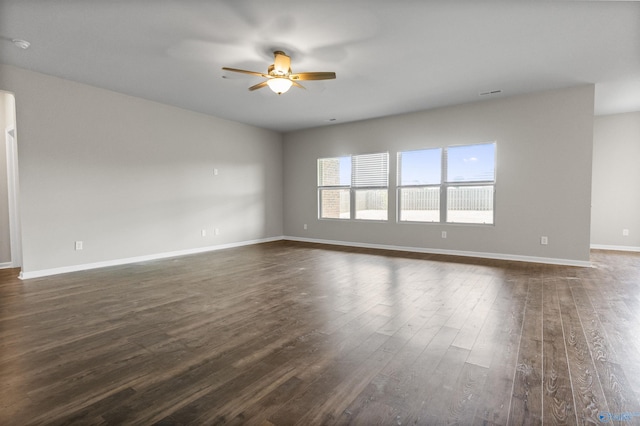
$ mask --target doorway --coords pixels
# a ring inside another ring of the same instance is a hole
[[[0,126],[2,144],[0,158],[0,233],[4,242],[0,245],[0,267],[7,268],[17,268],[22,266],[22,255],[19,208],[18,156],[17,139],[15,97],[12,93],[0,91]]]

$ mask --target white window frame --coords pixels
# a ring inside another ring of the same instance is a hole
[[[318,219],[323,220],[342,220],[375,221],[388,222],[389,202],[389,152],[376,152],[375,153],[332,157],[325,157],[317,159],[318,187],[317,185],[318,215]],[[350,156],[351,162],[351,179],[349,185],[321,185],[320,178],[320,164],[322,160],[345,158]],[[369,218],[357,217],[357,192],[367,190],[383,190],[386,196],[384,213],[385,211],[385,218]],[[322,209],[323,203],[322,195],[325,190],[349,190],[349,217],[323,217],[323,213]],[[359,169],[357,165],[360,159],[366,161],[366,157],[370,157],[375,158],[375,156],[384,156],[382,163],[373,165],[382,167],[382,174],[367,177],[358,174]]]
[[[342,158],[350,158],[351,167],[353,167],[351,157],[350,155],[320,158],[317,161],[317,191],[318,213],[318,219],[329,220],[350,220],[353,201],[351,193],[351,186],[353,171],[351,168],[351,176],[348,184],[344,184],[328,185],[321,182],[320,171],[320,165],[323,160],[338,160]],[[349,217],[340,217],[340,209],[338,213],[338,217],[323,217],[323,195],[324,191],[328,191],[331,190],[344,190],[348,191],[349,197]]]
[[[443,149],[438,147],[403,151],[399,151],[397,154],[397,183],[396,187],[397,203],[397,222],[401,222],[405,223],[409,222],[426,223],[440,223],[442,200],[441,188],[442,182],[442,163]],[[402,153],[422,152],[423,151],[439,151],[440,163],[440,178],[438,183],[426,184],[403,184],[402,175],[403,170],[402,159]],[[427,220],[414,220],[402,219],[403,189],[426,189],[429,188],[434,188],[438,189],[438,204],[439,208],[438,213],[438,219],[433,221]]]
[[[399,151],[397,157],[397,172],[396,199],[397,223],[425,223],[475,225],[484,225],[495,226],[496,197],[495,184],[496,186],[497,165],[497,143],[493,141],[475,144],[458,145],[439,148],[440,147],[403,151]],[[493,180],[475,180],[457,181],[448,179],[448,154],[450,149],[461,147],[469,147],[477,145],[489,145],[494,144],[494,161]],[[492,187],[492,207],[491,222],[455,221],[449,221],[449,188],[472,188],[474,187]],[[428,184],[406,185],[402,185],[402,172],[401,155],[406,152],[425,151],[433,149],[441,149],[441,176],[440,183],[436,184]],[[402,190],[409,188],[439,188],[439,220],[435,221],[411,220],[402,220]]]
[[[441,200],[440,209],[441,207],[441,223],[452,224],[495,226],[496,197],[495,188],[497,170],[497,143],[493,141],[482,143],[450,146],[443,149]],[[451,148],[455,148],[468,147],[482,145],[490,145],[494,145],[493,154],[494,152],[494,161],[493,180],[481,180],[451,181],[448,180],[448,153]],[[449,200],[449,188],[469,188],[471,187],[492,187],[492,209],[491,222],[481,222],[449,221],[449,212],[448,208]]]

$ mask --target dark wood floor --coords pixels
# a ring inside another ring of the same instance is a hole
[[[592,252],[593,269],[343,248],[288,242],[276,242],[192,256],[22,281],[15,279],[16,270],[0,270],[0,425],[53,424],[234,424],[274,425],[357,424],[365,425],[498,424],[600,424],[640,424],[640,253]]]

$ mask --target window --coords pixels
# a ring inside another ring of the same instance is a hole
[[[494,224],[495,153],[495,143],[473,145],[399,152],[398,157],[398,221]]]
[[[398,153],[398,217],[400,221],[435,222],[440,222],[440,194],[442,155],[442,148],[402,152]]]
[[[350,197],[351,175],[351,157],[336,157],[334,158],[326,158],[318,160],[318,182],[319,214],[319,218],[347,219],[350,218]]]
[[[378,153],[376,154],[359,155],[352,157],[353,170],[353,182],[355,201],[355,218],[369,220],[388,220],[388,153]]]
[[[375,220],[388,220],[388,152],[362,155],[318,159],[318,192],[319,218]]]
[[[446,159],[446,223],[463,223],[494,224],[495,154],[495,143],[463,146],[448,147],[445,151]]]

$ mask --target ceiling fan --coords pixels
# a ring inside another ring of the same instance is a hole
[[[291,86],[293,86],[304,89],[304,87],[298,83],[298,81],[313,80],[324,80],[337,78],[335,72],[314,72],[292,73],[290,66],[291,58],[281,51],[274,51],[274,63],[269,66],[267,73],[263,73],[245,70],[226,67],[222,67],[223,70],[259,76],[266,78],[267,80],[250,87],[248,90],[253,91],[268,86],[279,95],[288,91]]]

